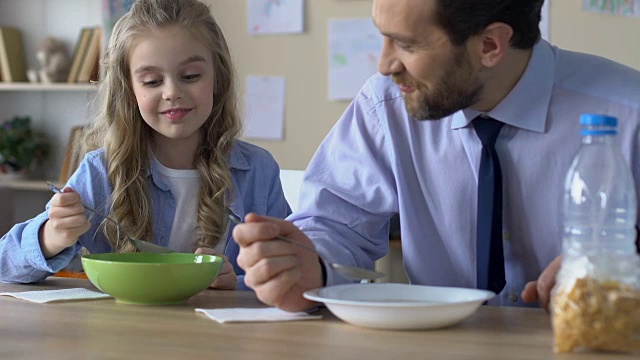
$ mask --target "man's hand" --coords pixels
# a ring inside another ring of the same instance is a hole
[[[554,259],[542,273],[539,277],[537,281],[532,281],[527,283],[521,295],[523,301],[528,303],[538,301],[541,307],[548,311],[549,309],[550,295],[556,281],[556,276],[560,268],[561,262],[561,257],[559,256]]]
[[[304,291],[323,286],[322,272],[318,254],[298,246],[276,239],[277,236],[283,236],[313,247],[309,238],[291,223],[286,221],[274,218],[248,214],[245,218],[245,223],[237,225],[233,231],[233,237],[240,247],[240,252],[237,259],[238,265],[246,271],[245,280],[246,285],[254,289],[259,299],[266,304],[280,308],[287,311],[299,311],[314,307],[315,303],[305,299],[303,295]]]
[[[215,255],[223,258],[224,260],[222,267],[218,275],[210,285],[211,288],[227,290],[235,290],[237,285],[237,276],[234,271],[233,267],[225,255],[221,254],[214,250],[209,248],[198,248],[195,252],[195,254]]]
[[[90,229],[91,225],[86,216],[80,195],[69,188],[64,188],[62,193],[55,194],[52,198],[50,207],[48,212],[49,218],[40,229],[39,240],[42,253],[47,259],[55,256],[66,248],[75,244],[80,236]]]

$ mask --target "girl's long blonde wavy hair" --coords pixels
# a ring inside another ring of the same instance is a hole
[[[211,114],[201,128],[202,141],[194,158],[194,164],[200,175],[199,201],[197,211],[198,237],[196,247],[213,247],[219,240],[226,221],[226,208],[231,199],[233,186],[227,160],[235,139],[241,127],[237,106],[234,71],[227,43],[208,6],[196,0],[137,0],[130,10],[116,23],[106,51],[101,61],[103,77],[98,83],[97,107],[98,113],[95,120],[88,129],[84,145],[87,152],[104,146],[106,158],[108,178],[114,190],[110,199],[111,215],[120,222],[122,234],[118,234],[114,225],[103,221],[103,231],[114,252],[129,252],[134,250],[125,238],[124,233],[136,238],[153,241],[153,211],[148,188],[153,182],[146,176],[150,166],[150,146],[152,130],[142,118],[132,89],[128,57],[135,40],[149,31],[173,25],[182,26],[210,49],[213,55],[214,79],[214,104]]]

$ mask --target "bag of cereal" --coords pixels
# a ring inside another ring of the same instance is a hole
[[[552,323],[554,332],[554,351],[560,353],[581,350],[597,350],[627,352],[640,351],[640,257],[634,254],[607,254],[596,256],[581,256],[564,260],[556,280],[556,285],[552,293],[551,302]]]

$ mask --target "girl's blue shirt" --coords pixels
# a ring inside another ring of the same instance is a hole
[[[105,220],[94,214],[87,212],[92,227],[79,238],[78,243],[64,250],[53,258],[44,259],[39,243],[39,230],[48,219],[49,202],[44,212],[25,222],[17,224],[0,240],[0,280],[4,282],[19,283],[30,283],[39,282],[68,266],[77,252],[84,246],[90,253],[103,253],[112,251],[99,225]],[[228,159],[232,177],[234,194],[230,208],[234,214],[242,218],[249,212],[281,218],[288,216],[291,210],[285,198],[280,181],[278,165],[270,153],[261,148],[242,141],[236,140]],[[66,185],[80,194],[84,203],[104,213],[108,213],[112,188],[108,180],[106,162],[103,148],[87,154]],[[176,203],[168,187],[157,174],[155,163],[152,162],[146,174],[153,211],[153,242],[164,246],[168,245],[176,208]],[[225,254],[233,266],[238,278],[238,289],[248,289],[244,283],[244,271],[238,267],[236,259],[240,249],[231,236],[234,224],[231,224],[226,240]]]

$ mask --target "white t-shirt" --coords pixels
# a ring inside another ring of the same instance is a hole
[[[163,165],[154,157],[153,159],[157,166],[158,172],[163,181],[167,184],[176,202],[176,209],[169,241],[168,247],[179,252],[194,252],[197,240],[197,215],[198,197],[200,182],[199,174],[197,170],[191,169],[186,170],[169,168]],[[225,241],[220,241],[214,249],[220,253],[224,253]]]

